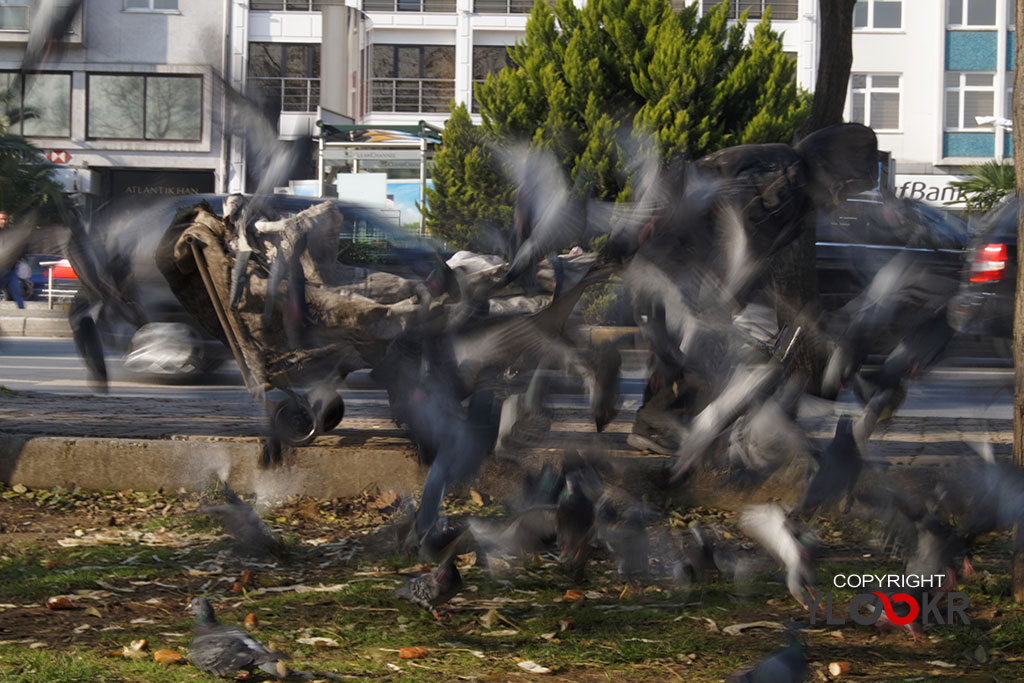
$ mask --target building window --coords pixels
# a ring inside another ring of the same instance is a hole
[[[479,103],[476,97],[476,85],[483,83],[489,75],[500,71],[503,67],[513,65],[506,46],[473,46],[473,55],[472,71],[473,87],[472,112],[479,113]]]
[[[456,0],[363,0],[363,12],[452,12],[456,11]]]
[[[901,75],[865,74],[852,74],[851,79],[851,120],[868,126],[877,131],[897,131],[900,127],[900,97]]]
[[[248,80],[251,94],[261,102],[268,117],[275,122],[280,112],[316,113],[320,98],[320,44],[249,43]]]
[[[750,19],[760,19],[769,8],[772,20],[795,20],[798,16],[798,0],[727,0],[729,18],[736,19],[746,10]],[[718,5],[722,4],[722,0],[702,0],[702,13],[707,13],[714,10]]]
[[[130,11],[178,11],[178,0],[124,0],[124,9]]]
[[[5,114],[11,122],[10,131],[29,137],[54,137],[69,138],[71,133],[71,74],[31,74],[22,79],[14,72],[0,73],[0,87],[6,92],[10,93]]]
[[[886,0],[861,0],[855,3],[854,14],[854,29],[900,29],[902,25],[902,2]]]
[[[0,30],[28,30],[31,21],[32,15],[37,3],[30,0],[0,0]],[[74,0],[56,0],[56,8],[60,9],[69,6]]]
[[[522,14],[529,14],[532,10],[533,4],[532,0],[474,0],[473,5],[474,13]]]
[[[251,0],[250,5],[250,10],[261,11],[320,11],[325,3],[325,0]]]
[[[949,26],[978,27],[994,27],[996,23],[996,0],[949,0],[947,8],[947,22]],[[1012,0],[1008,4],[1013,5]]]
[[[455,46],[378,44],[373,46],[372,85],[371,110],[377,112],[447,112],[454,96]]]
[[[991,130],[991,126],[979,125],[976,120],[977,116],[993,116],[995,99],[994,74],[985,72],[945,72],[945,130]]]
[[[202,127],[202,77],[173,75],[123,75],[89,74],[87,78],[87,138],[148,140],[200,140]]]

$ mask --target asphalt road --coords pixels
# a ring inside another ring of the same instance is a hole
[[[898,414],[907,417],[972,417],[998,419],[1011,419],[1013,375],[1012,368],[941,366],[910,385],[907,398]],[[84,367],[70,339],[19,338],[0,338],[0,385],[16,390],[78,395],[93,393]],[[168,385],[142,381],[124,370],[119,354],[111,353],[107,356],[111,395],[129,397],[183,398],[213,400],[243,400],[248,396],[236,367],[230,363],[201,383]],[[364,373],[355,373],[344,391],[347,402],[382,403],[386,401],[385,392],[374,387]],[[836,403],[809,399],[803,403],[802,413],[812,415],[855,411],[860,407],[851,395],[844,393]],[[643,379],[641,372],[626,373],[621,386],[622,398],[627,408],[637,408],[642,395]],[[583,396],[563,395],[555,398],[556,406],[585,407]]]

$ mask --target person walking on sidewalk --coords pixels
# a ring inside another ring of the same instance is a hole
[[[22,257],[20,253],[18,257],[10,269],[0,274],[0,286],[7,291],[8,295],[16,304],[19,309],[24,309],[25,306],[22,294],[22,285],[21,280],[18,275],[18,263]],[[9,216],[5,210],[0,209],[0,230],[6,230],[8,226]]]

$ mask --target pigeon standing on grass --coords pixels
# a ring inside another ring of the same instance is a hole
[[[441,618],[435,607],[445,603],[460,592],[464,586],[461,575],[454,563],[454,558],[450,558],[433,570],[411,578],[406,578],[406,585],[396,590],[395,595],[405,599],[431,612],[436,620]]]
[[[283,660],[285,656],[268,648],[245,631],[236,627],[219,623],[216,618],[212,607],[205,597],[195,597],[185,609],[195,614],[195,637],[189,649],[189,661],[202,671],[219,676],[229,675],[244,670],[252,672],[258,670],[276,678],[286,678],[290,672]]]
[[[590,543],[593,537],[595,520],[594,503],[587,495],[584,486],[584,476],[582,470],[572,470],[566,474],[566,481],[558,502],[556,512],[556,523],[558,544],[560,549],[560,559],[564,570],[574,583],[582,583],[585,566],[590,554]]]

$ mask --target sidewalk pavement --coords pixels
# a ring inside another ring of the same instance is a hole
[[[216,475],[226,478],[236,490],[284,496],[302,494],[329,498],[354,495],[370,487],[409,491],[419,489],[423,474],[407,436],[390,420],[387,402],[361,402],[350,405],[340,427],[304,448],[289,449],[283,467],[269,472],[257,467],[264,437],[265,408],[249,398],[200,403],[154,398],[61,395],[4,391],[0,396],[0,481],[43,488],[80,486],[87,489],[198,490],[207,487]],[[964,464],[978,461],[970,441],[991,441],[997,457],[1009,458],[1012,441],[1012,421],[999,419],[897,417],[879,425],[870,443],[865,477],[902,478],[920,487]],[[651,491],[663,486],[664,469],[672,459],[635,452],[625,443],[635,414],[628,408],[599,436],[585,410],[557,410],[549,447],[517,453],[514,459],[492,458],[478,487],[500,497],[509,490],[508,481],[524,465],[557,458],[563,447],[609,451],[613,465],[633,489]],[[686,482],[685,493],[694,500],[709,505],[724,494],[721,474],[708,470]],[[800,419],[814,445],[821,446],[833,435],[835,415]],[[805,463],[760,492],[762,496],[786,498],[794,493],[794,477],[804,477]]]
[[[72,337],[71,330],[68,320],[69,303],[55,301],[51,310],[46,301],[25,301],[25,309],[19,309],[13,301],[0,301],[0,336],[49,337]]]

